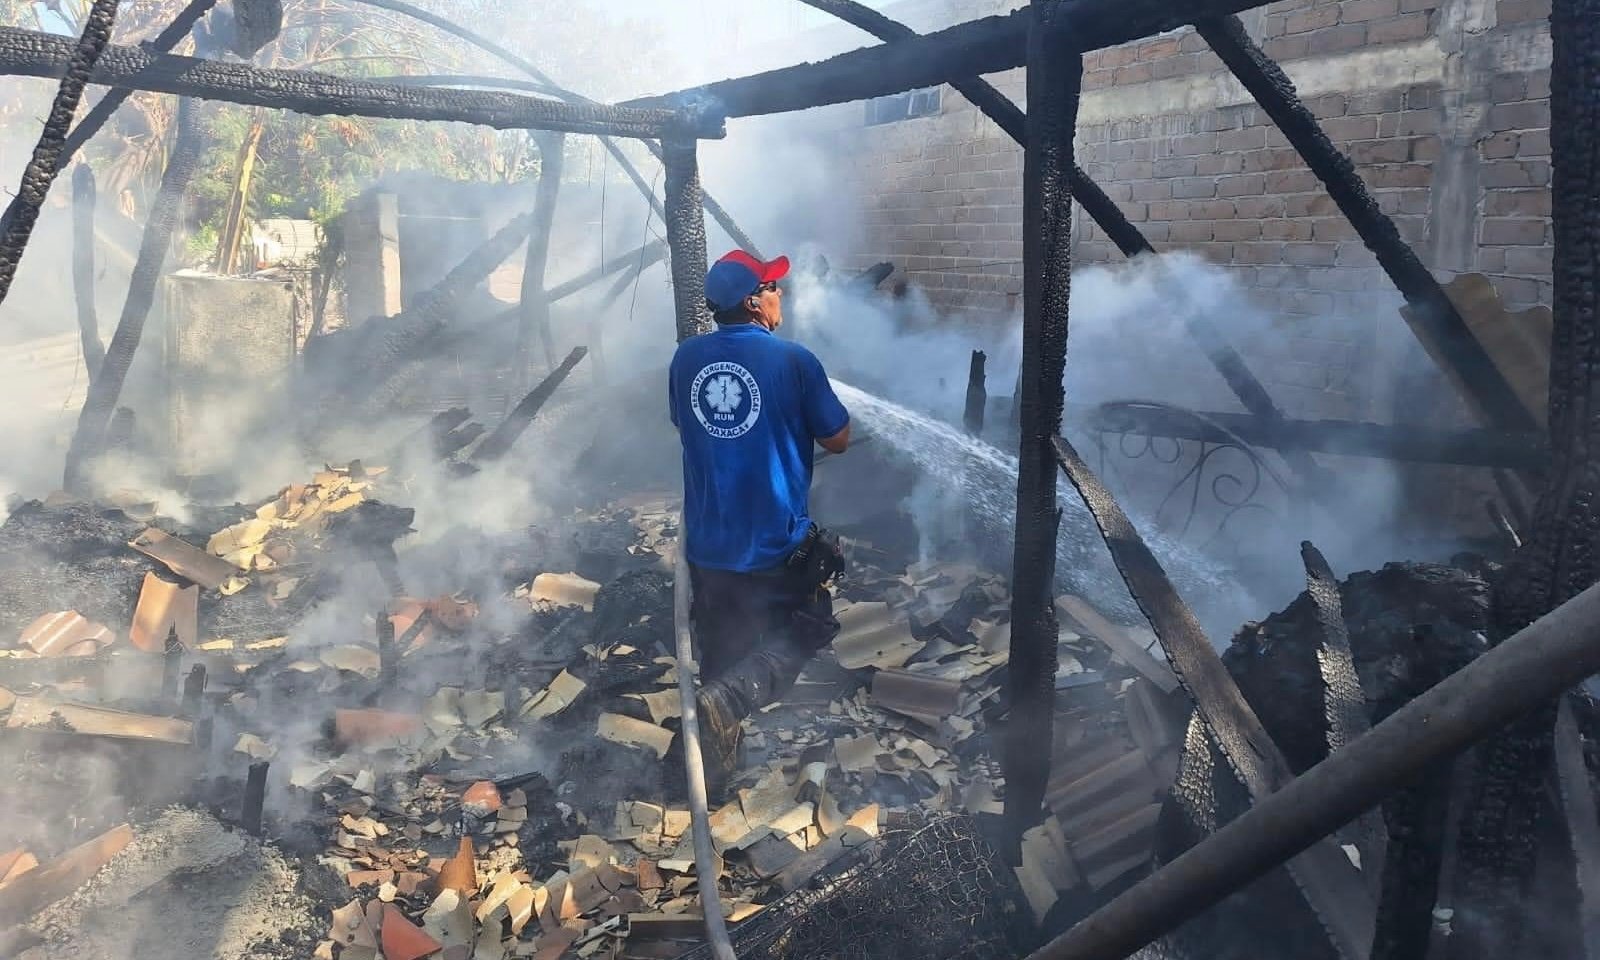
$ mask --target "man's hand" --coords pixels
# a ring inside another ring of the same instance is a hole
[[[848,448],[851,432],[848,422],[841,431],[831,437],[820,438],[816,441],[823,449],[832,454],[841,454]]]

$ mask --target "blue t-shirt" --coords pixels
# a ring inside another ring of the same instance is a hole
[[[802,540],[809,526],[808,503],[814,440],[837,435],[850,422],[847,411],[838,400],[818,359],[803,346],[778,338],[756,323],[727,325],[679,344],[669,372],[669,408],[683,445],[686,559],[700,567],[743,572],[769,569],[782,564]]]

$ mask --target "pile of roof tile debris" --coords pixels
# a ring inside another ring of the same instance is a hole
[[[186,528],[134,507],[61,502],[23,506],[0,531],[0,564],[9,550],[26,552],[43,598],[82,597],[79,609],[37,609],[0,583],[0,629],[14,630],[15,646],[0,653],[9,756],[54,763],[66,739],[120,744],[128,779],[136,768],[162,766],[163,793],[124,783],[122,802],[86,815],[74,836],[17,825],[18,849],[0,859],[0,908],[14,898],[13,923],[69,893],[138,835],[141,809],[181,801],[263,833],[303,865],[306,889],[329,916],[317,958],[673,957],[701,938],[700,902],[678,758],[676,666],[670,654],[675,509],[666,499],[637,497],[531,535],[496,595],[406,596],[394,545],[414,519],[411,511],[384,504],[385,470],[358,464],[327,469],[260,504],[209,512]],[[1004,716],[1009,600],[1001,578],[967,567],[922,563],[887,571],[869,543],[848,543],[854,567],[838,593],[842,631],[781,704],[747,721],[748,769],[711,815],[723,912],[737,924],[882,832],[946,812],[998,815],[1005,790],[988,728]],[[1172,679],[1141,636],[1106,622],[1078,598],[1066,597],[1058,682],[1062,722],[1049,801],[1057,815],[1029,834],[1017,879],[1038,920],[1068,891],[1101,891],[1149,862],[1153,805],[1169,779],[1174,737],[1157,701]],[[335,638],[317,616],[361,569],[389,587],[387,604]],[[20,777],[0,800],[45,809],[71,789],[61,776],[46,790]],[[99,576],[98,592],[67,589],[84,576]]]

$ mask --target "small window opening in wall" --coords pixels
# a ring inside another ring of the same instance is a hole
[[[942,87],[930,87],[868,100],[865,104],[865,123],[870,126],[890,123],[913,118],[935,115],[940,112],[942,97]]]

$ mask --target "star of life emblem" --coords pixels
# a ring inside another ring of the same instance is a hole
[[[695,417],[711,436],[721,439],[733,439],[749,431],[758,420],[761,410],[760,387],[749,371],[735,362],[717,362],[702,368],[691,382],[689,393],[691,409]]]

